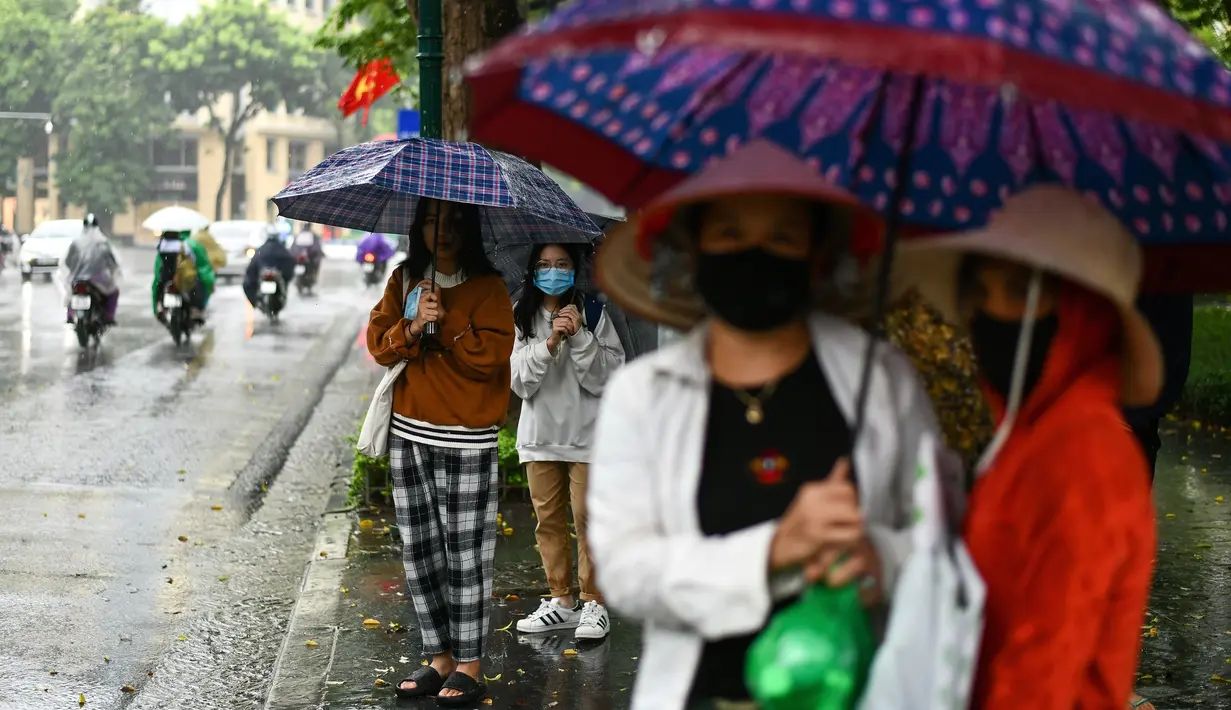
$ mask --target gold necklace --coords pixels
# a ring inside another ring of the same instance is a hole
[[[751,425],[758,425],[764,421],[764,404],[775,392],[778,382],[774,381],[766,385],[754,396],[745,390],[733,389],[734,394],[746,408],[745,419]]]

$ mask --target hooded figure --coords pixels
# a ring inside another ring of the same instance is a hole
[[[1003,708],[1027,703],[1052,710],[1124,707],[1132,692],[1140,641],[1140,626],[1148,599],[1156,537],[1149,476],[1143,451],[1122,417],[1121,406],[1148,406],[1158,398],[1164,375],[1158,341],[1134,303],[1142,269],[1142,254],[1130,235],[1109,212],[1075,193],[1056,186],[1038,186],[1013,196],[983,231],[920,240],[901,247],[899,274],[952,321],[969,329],[983,386],[999,428],[983,458],[970,497],[964,537],[987,587],[985,628],[972,708]]]
[[[214,289],[216,274],[208,251],[204,244],[190,236],[189,232],[166,231],[160,237],[160,245],[156,259],[151,289],[152,304],[155,315],[159,315],[159,286],[167,278],[174,278],[181,293],[189,294],[196,319],[201,320]],[[172,262],[166,260],[176,254],[174,273],[169,275],[164,267]],[[164,249],[168,244],[175,248],[170,251]]]
[[[279,272],[285,285],[289,285],[295,275],[295,259],[282,241],[280,232],[271,227],[266,232],[266,241],[257,249],[250,262],[245,275],[243,287],[246,297],[253,306],[257,305],[261,272],[266,269],[274,269]]]
[[[371,233],[362,239],[358,246],[356,254],[356,261],[363,264],[365,255],[369,253],[373,254],[375,261],[379,263],[388,261],[392,258],[395,252],[394,247],[390,245],[383,235],[379,233]]]
[[[89,282],[91,286],[103,296],[105,321],[114,325],[122,275],[121,265],[108,240],[99,227],[93,213],[85,217],[82,234],[74,239],[61,265],[60,275],[66,294],[71,294],[73,283],[80,281]],[[68,322],[72,322],[71,309],[68,314]]]

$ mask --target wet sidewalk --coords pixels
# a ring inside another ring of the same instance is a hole
[[[1142,622],[1143,647],[1138,689],[1162,710],[1190,707],[1231,708],[1231,429],[1167,422],[1156,482],[1159,535],[1157,576],[1147,618]],[[329,709],[435,707],[431,700],[399,701],[392,689],[423,662],[412,605],[405,595],[400,549],[386,530],[394,522],[392,511],[363,511],[337,516],[337,541],[312,567],[332,567],[336,574],[304,593],[320,611],[315,624],[293,626],[287,640],[292,675],[308,685],[301,697],[270,703],[270,709],[324,707]],[[640,631],[635,625],[614,616],[611,636],[600,643],[576,643],[571,632],[534,636],[518,634],[515,622],[533,611],[547,591],[533,537],[534,522],[529,503],[515,491],[500,505],[507,532],[498,541],[492,628],[484,664],[490,700],[476,707],[576,710],[626,710],[639,652]]]
[[[577,710],[621,710],[628,707],[641,631],[636,626],[613,617],[613,630],[604,642],[576,642],[571,632],[527,636],[516,632],[516,621],[531,613],[547,590],[534,542],[534,523],[529,502],[514,492],[501,505],[502,518],[510,534],[502,534],[498,542],[491,632],[483,668],[491,700],[475,707]],[[332,656],[324,681],[324,708],[436,707],[432,700],[398,701],[393,691],[400,679],[410,676],[423,662],[413,608],[404,593],[405,585],[400,550],[384,529],[394,522],[391,509],[383,514],[360,510],[359,520],[372,520],[371,528],[362,522],[354,528],[337,592],[341,600]],[[366,619],[379,621],[379,627],[364,626]],[[319,638],[317,650],[325,650],[326,640]]]
[[[1153,700],[1160,710],[1191,707],[1231,709],[1231,429],[1171,421],[1163,423],[1163,448],[1158,464],[1155,485],[1159,545],[1155,581],[1147,617],[1143,625],[1143,644],[1138,691]]]

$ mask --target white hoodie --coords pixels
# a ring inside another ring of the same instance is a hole
[[[548,461],[587,462],[601,395],[609,376],[624,363],[625,355],[616,330],[605,308],[593,335],[584,323],[577,333],[562,341],[555,357],[550,354],[546,342],[551,331],[548,311],[541,307],[535,315],[534,337],[523,340],[521,331],[517,329],[511,361],[511,389],[523,401],[517,435],[517,450],[521,462]],[[579,308],[585,321],[584,309]]]

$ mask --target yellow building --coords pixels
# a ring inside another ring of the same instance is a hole
[[[157,236],[140,228],[140,223],[155,210],[174,204],[192,207],[211,219],[272,220],[277,213],[269,198],[340,145],[338,124],[328,119],[292,114],[283,109],[260,114],[247,123],[234,157],[230,182],[219,213],[215,208],[216,196],[222,181],[225,152],[221,136],[209,129],[205,112],[177,117],[173,137],[150,146],[150,167],[156,173],[151,200],[132,205],[123,213],[116,215],[112,230],[116,236],[132,236],[139,243],[154,242]],[[287,13],[292,22],[309,34],[319,28],[334,6],[336,0],[262,0],[274,8]],[[46,197],[38,200],[34,212],[36,220],[83,216],[83,207],[70,206],[59,215],[53,156],[46,180]],[[149,0],[147,10],[174,23],[195,12],[204,0]],[[229,115],[228,106],[219,106],[222,115]]]

